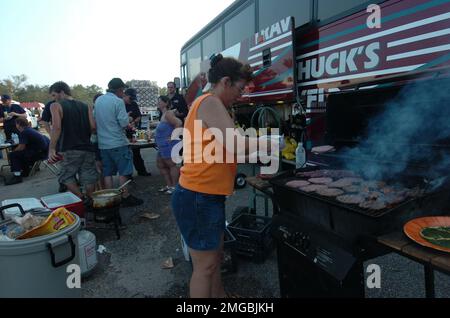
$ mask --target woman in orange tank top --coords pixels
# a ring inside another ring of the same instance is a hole
[[[212,85],[211,92],[198,98],[192,105],[185,123],[185,130],[183,138],[184,165],[181,171],[180,182],[172,198],[172,206],[174,214],[183,237],[189,248],[193,264],[193,272],[190,285],[190,297],[195,298],[224,298],[225,294],[221,279],[221,264],[223,249],[225,222],[225,198],[233,193],[237,167],[236,158],[237,151],[236,146],[232,149],[226,148],[227,143],[226,136],[227,130],[235,128],[234,122],[228,111],[242,94],[252,75],[251,67],[231,58],[223,58],[220,54],[211,58],[211,68],[208,74],[209,81]]]

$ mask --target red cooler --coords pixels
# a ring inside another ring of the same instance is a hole
[[[42,203],[48,208],[53,211],[59,208],[63,207],[73,213],[77,214],[81,218],[85,218],[85,208],[81,199],[72,193],[67,191],[66,193],[62,193],[48,196],[41,198]]]

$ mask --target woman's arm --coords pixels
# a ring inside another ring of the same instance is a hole
[[[205,99],[198,111],[198,119],[203,121],[203,127],[218,129],[221,133],[223,137],[223,141],[219,140],[221,138],[216,138],[216,140],[224,145],[228,152],[233,153],[239,156],[249,155],[260,151],[269,153],[273,151],[279,152],[280,143],[279,139],[268,138],[265,136],[260,137],[244,135],[237,129],[236,130],[234,121],[223,104],[218,98],[212,96]]]
[[[181,120],[175,115],[174,111],[167,111],[165,118],[170,124],[176,128],[182,127],[183,123],[182,120]]]
[[[205,99],[198,111],[198,120],[203,121],[203,127],[208,128],[216,129],[221,132],[223,139],[217,138],[216,139],[219,143],[223,144],[228,152],[238,155],[244,155],[249,153],[250,147],[250,139],[255,142],[258,139],[244,136],[235,128],[234,122],[223,103],[216,97],[212,96]],[[225,146],[231,144],[235,147],[232,148]]]

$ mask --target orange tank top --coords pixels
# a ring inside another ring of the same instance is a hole
[[[179,183],[184,188],[196,192],[214,195],[223,195],[227,196],[232,194],[234,190],[235,179],[237,171],[237,165],[234,154],[227,154],[222,144],[217,142],[211,134],[204,128],[197,115],[199,107],[201,107],[203,101],[213,94],[206,94],[196,99],[191,107],[185,122],[185,132],[183,138],[183,150],[184,164],[181,170]],[[230,158],[232,163],[225,163],[230,161]]]

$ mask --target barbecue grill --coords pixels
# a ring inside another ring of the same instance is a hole
[[[377,160],[373,157],[367,158],[348,158],[347,153],[341,151],[347,147],[356,147],[370,122],[367,116],[382,112],[383,98],[392,98],[399,90],[395,88],[390,88],[376,97],[371,92],[354,92],[350,95],[340,94],[329,98],[327,115],[328,127],[328,137],[337,150],[334,154],[309,156],[309,168],[283,173],[271,180],[274,193],[273,197],[276,209],[274,214],[272,232],[278,248],[278,259],[281,293],[282,297],[364,297],[365,291],[363,262],[388,253],[375,243],[377,237],[399,230],[409,221],[417,217],[448,214],[445,210],[449,205],[449,180],[439,170],[437,175],[423,176],[423,171],[429,171],[429,165],[434,163],[433,159],[427,162],[408,162],[405,171],[400,175],[393,175],[393,180],[384,180],[387,184],[402,183],[405,187],[421,189],[416,196],[408,197],[403,201],[380,210],[363,209],[356,205],[342,203],[335,199],[289,187],[285,184],[293,180],[301,180],[296,173],[325,169],[329,170],[346,168],[351,160],[369,163]],[[426,148],[441,157],[449,150],[448,144],[443,143]],[[369,99],[373,101],[371,107],[377,107],[376,111],[367,107]],[[350,117],[357,124],[353,127],[347,123]],[[389,162],[384,164],[394,165],[399,163]],[[365,111],[360,111],[363,103]]]

